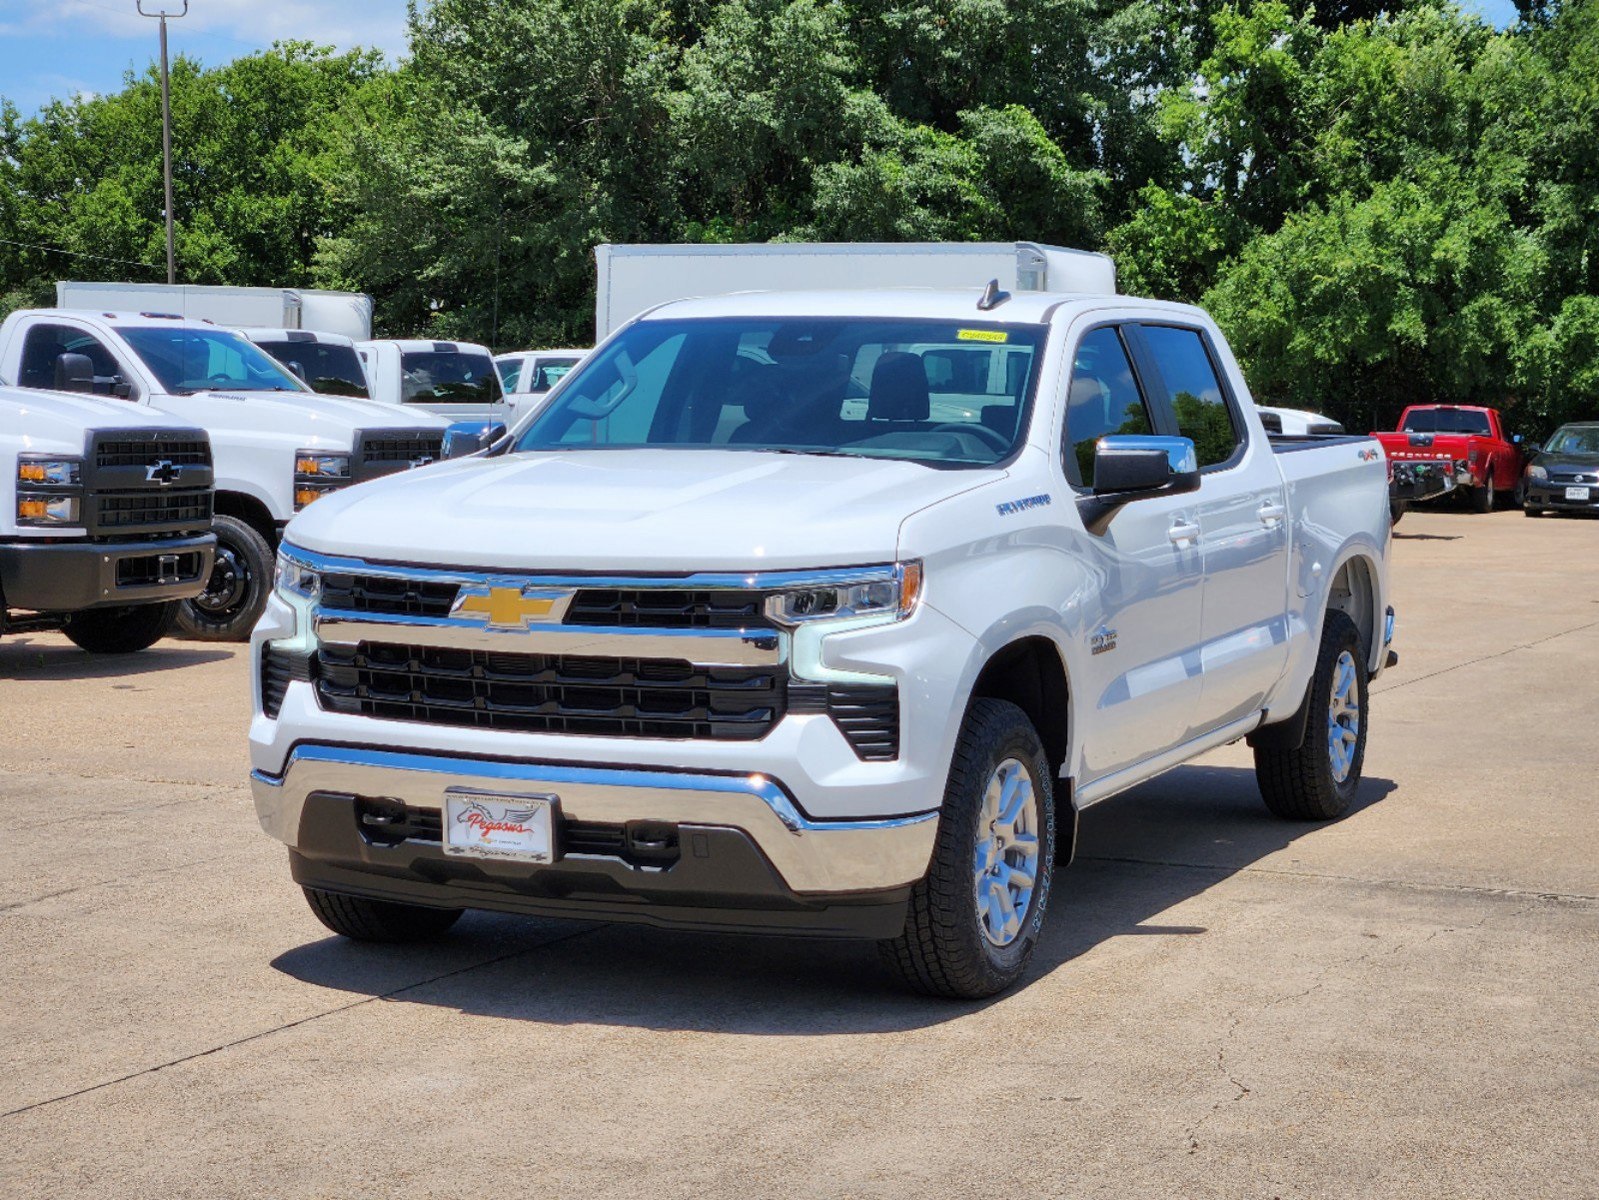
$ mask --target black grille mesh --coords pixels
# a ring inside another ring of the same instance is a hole
[[[103,530],[176,524],[189,528],[204,528],[212,519],[213,497],[211,491],[159,492],[153,490],[127,493],[100,493],[94,497],[99,528]]]
[[[362,442],[362,460],[371,463],[406,462],[425,457],[436,461],[442,457],[443,432],[435,433],[414,432],[368,435]]]
[[[212,462],[209,444],[203,440],[181,439],[163,440],[102,440],[96,443],[96,465],[102,468],[132,466],[150,466],[165,459],[176,465],[208,465]]]
[[[898,688],[892,684],[858,684],[830,685],[818,683],[793,683],[789,688],[791,712],[827,712],[862,761],[893,761],[899,756],[900,724]]]
[[[781,669],[701,667],[683,661],[529,654],[363,642],[353,647],[325,643],[319,651],[317,686],[321,706],[331,711],[390,719],[517,731],[606,736],[717,740],[753,740],[762,737],[784,715],[788,680]]]
[[[652,588],[629,589],[582,589],[577,592],[565,618],[565,624],[605,627],[691,628],[733,629],[771,627],[763,612],[766,593],[750,591],[716,590],[671,590]]]
[[[326,573],[322,581],[322,603],[329,608],[358,612],[447,618],[459,588],[455,583],[424,581],[376,575],[341,573]]]

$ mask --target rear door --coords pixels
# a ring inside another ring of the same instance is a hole
[[[1287,491],[1268,439],[1247,424],[1209,331],[1193,325],[1143,322],[1134,331],[1136,351],[1161,419],[1173,433],[1194,441],[1203,477],[1198,494],[1188,497],[1194,509],[1204,573],[1199,661],[1203,681],[1188,736],[1196,736],[1258,711],[1287,664],[1289,527]]]
[[[1193,495],[1147,498],[1122,506],[1101,535],[1084,532],[1082,546],[1098,585],[1083,595],[1083,634],[1090,648],[1085,670],[1074,681],[1079,703],[1091,703],[1093,737],[1083,740],[1082,783],[1121,771],[1181,742],[1191,726],[1200,695],[1199,657],[1202,565]],[[1060,469],[1073,492],[1084,495],[1092,488],[1095,441],[1108,434],[1162,433],[1124,340],[1128,325],[1112,321],[1087,328],[1076,344],[1069,379]]]

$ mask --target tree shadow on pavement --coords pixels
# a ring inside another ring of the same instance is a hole
[[[272,967],[308,984],[395,1001],[442,1006],[468,1014],[537,1022],[788,1036],[870,1034],[934,1026],[996,1002],[950,1002],[911,995],[897,988],[870,943],[799,938],[686,933],[626,925],[528,920],[468,912],[443,948],[362,945],[330,937],[289,950],[272,961]],[[1265,812],[1250,769],[1192,766],[1175,770],[1082,814],[1076,863],[1057,873],[1048,929],[1017,991],[1115,936],[1203,937],[1204,927],[1159,922],[1159,915],[1326,825],[1280,821]],[[1394,789],[1391,781],[1366,778],[1347,820],[1355,820]]]
[[[141,675],[186,668],[201,664],[221,661],[235,656],[239,650],[159,643],[147,650],[128,654],[92,654],[70,644],[63,644],[53,639],[46,643],[22,634],[0,641],[0,678],[64,680],[94,679]]]

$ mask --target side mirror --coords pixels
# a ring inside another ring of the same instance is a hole
[[[464,421],[449,425],[444,436],[442,454],[445,459],[459,458],[480,452],[493,444],[506,434],[507,426],[502,423],[478,421]]]
[[[1093,495],[1079,499],[1079,510],[1089,531],[1097,535],[1103,534],[1115,512],[1126,503],[1161,496],[1189,493],[1199,489],[1201,478],[1194,444],[1189,438],[1139,435],[1111,435],[1099,439],[1095,450]]]
[[[54,390],[66,392],[92,393],[94,389],[94,367],[91,359],[86,355],[68,352],[62,354],[55,360],[54,371]]]
[[[298,378],[302,383],[308,383],[305,366],[300,362],[292,359],[284,362],[284,364],[292,374]]]

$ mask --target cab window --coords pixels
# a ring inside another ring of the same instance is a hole
[[[40,323],[30,328],[24,337],[18,381],[20,387],[50,390],[83,390],[70,388],[66,376],[59,370],[62,356],[68,354],[83,355],[89,359],[93,370],[92,393],[104,395],[118,395],[114,389],[125,381],[115,359],[102,342],[91,334],[65,325]]]
[[[1178,435],[1193,440],[1200,470],[1228,463],[1243,444],[1242,432],[1234,418],[1202,334],[1196,329],[1171,326],[1144,325],[1138,329],[1155,367],[1164,393],[1160,398],[1169,406]]]
[[[1065,468],[1069,480],[1076,486],[1092,488],[1095,447],[1100,438],[1109,435],[1149,435],[1154,431],[1150,413],[1119,330],[1107,326],[1088,331],[1079,343],[1074,358],[1067,403]]]

